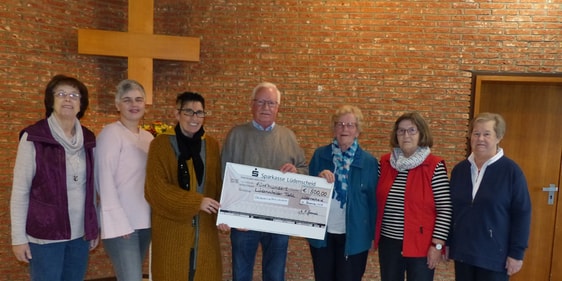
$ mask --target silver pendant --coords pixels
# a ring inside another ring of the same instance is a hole
[[[73,179],[76,183],[78,179],[78,177],[76,174],[73,178]]]

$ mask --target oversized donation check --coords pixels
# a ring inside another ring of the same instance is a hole
[[[217,224],[224,223],[231,227],[310,238],[319,239],[324,239],[332,195],[333,185],[328,183],[324,178],[315,177],[292,173],[285,173],[275,170],[238,164],[228,162],[226,165]]]

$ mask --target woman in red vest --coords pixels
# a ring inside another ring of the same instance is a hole
[[[378,210],[377,215],[375,245],[378,245],[381,276],[382,281],[404,280],[405,273],[409,280],[422,281],[433,280],[435,266],[442,260],[442,251],[447,238],[452,215],[452,206],[446,167],[443,159],[431,154],[433,140],[426,121],[416,112],[404,114],[397,119],[391,133],[390,142],[392,149],[391,153],[384,155],[380,161],[380,176],[376,194]]]

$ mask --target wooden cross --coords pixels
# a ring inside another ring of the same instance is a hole
[[[188,61],[199,61],[200,43],[199,38],[158,35],[153,34],[154,10],[154,0],[130,0],[128,4],[128,32],[120,32],[82,29],[78,29],[78,53],[83,54],[128,57],[128,78],[136,80],[144,86],[146,94],[146,104],[152,104],[153,96],[152,92],[153,88],[153,59]]]

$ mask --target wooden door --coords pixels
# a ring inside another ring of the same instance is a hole
[[[476,75],[473,81],[474,98],[473,113],[492,112],[501,114],[505,118],[507,125],[506,135],[499,145],[504,149],[505,155],[517,162],[525,173],[532,202],[531,234],[528,248],[525,256],[522,270],[511,278],[511,280],[555,281],[562,280],[562,206],[560,192],[554,193],[552,205],[548,203],[548,193],[543,191],[543,187],[548,187],[552,184],[559,188],[562,176],[562,76],[541,77],[523,76]]]

